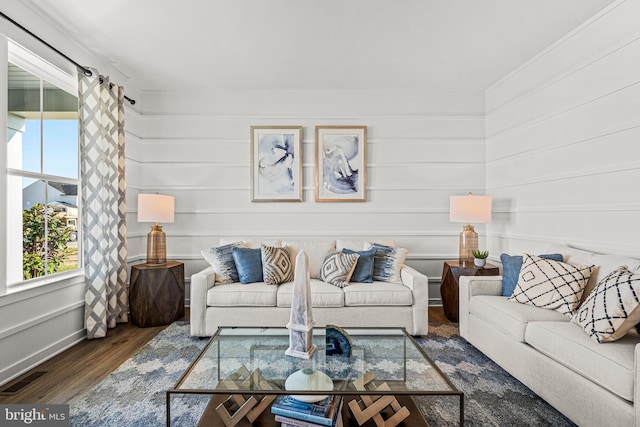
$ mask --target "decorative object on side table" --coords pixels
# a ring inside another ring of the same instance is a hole
[[[459,246],[459,259],[462,261],[471,261],[473,258],[472,251],[478,249],[478,235],[475,231],[472,223],[489,223],[491,220],[491,196],[475,196],[470,193],[466,196],[450,196],[450,221],[466,223],[460,235]]]
[[[138,222],[153,222],[156,224],[151,226],[151,230],[147,236],[147,253],[146,264],[164,264],[167,262],[166,253],[166,236],[158,222],[167,223],[174,223],[174,207],[175,201],[173,196],[157,194],[138,194],[138,211],[137,218]]]
[[[474,264],[475,266],[480,268],[484,267],[486,263],[486,259],[489,255],[489,251],[484,251],[474,250],[472,252],[474,259]]]
[[[459,306],[459,276],[490,276],[499,275],[499,268],[491,264],[487,264],[483,267],[477,267],[471,262],[464,262],[456,260],[446,261],[444,263],[440,289],[444,313],[447,318],[453,322],[458,322]]]
[[[141,327],[147,327],[165,325],[184,317],[185,312],[184,303],[184,266],[183,262],[169,261],[161,265],[140,264],[131,266],[130,294],[129,294],[131,318],[132,323]]]
[[[289,347],[285,352],[286,355],[305,359],[309,359],[316,349],[316,347],[313,343],[313,328],[315,324],[313,320],[312,311],[309,268],[309,264],[308,257],[304,250],[300,250],[296,257],[295,271],[292,298],[290,321],[286,326],[290,331],[290,342]]]
[[[326,356],[338,356],[351,357],[352,353],[352,341],[345,329],[335,325],[326,325],[326,344],[325,348]]]

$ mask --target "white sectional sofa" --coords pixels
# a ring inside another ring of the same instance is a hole
[[[269,241],[265,244],[304,248],[308,256],[311,273],[311,295],[314,319],[319,328],[331,323],[345,327],[403,327],[411,335],[426,335],[428,330],[428,278],[409,266],[403,265],[400,271],[401,283],[378,282],[368,283],[350,283],[344,289],[319,280],[317,272],[327,254],[327,250],[317,248],[329,248],[340,251],[345,248],[357,251],[364,250],[365,240],[338,240],[328,241],[303,240],[287,241]],[[293,282],[276,285],[267,285],[261,282],[248,284],[235,283],[225,284],[216,283],[216,274],[211,266],[191,276],[190,310],[191,334],[195,336],[212,336],[220,326],[247,326],[284,327],[289,321]],[[221,240],[220,245],[239,240],[243,241],[246,247],[260,247],[260,241],[239,238]],[[387,241],[378,243],[392,245],[396,243]]]
[[[617,342],[599,343],[589,337],[579,325],[573,323],[564,315],[556,311],[513,302],[502,296],[502,277],[462,277],[460,281],[460,334],[471,343],[577,424],[581,426],[640,426],[640,410],[636,403],[640,398],[640,335],[633,329]],[[566,263],[596,266],[585,292],[590,292],[602,278],[621,265],[627,265],[632,272],[640,275],[640,260],[608,255],[600,255],[564,246],[552,245],[546,253],[562,253]]]

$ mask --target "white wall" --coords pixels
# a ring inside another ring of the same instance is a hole
[[[551,242],[571,245],[597,251],[640,258],[640,232],[637,225],[640,211],[640,64],[640,1],[624,1],[616,3],[553,45],[486,91],[487,127],[486,155],[487,193],[494,197],[494,218],[488,229],[491,253],[498,255],[502,253],[543,252]]]
[[[168,258],[185,262],[187,277],[206,266],[200,254],[201,249],[217,245],[221,237],[254,236],[333,238],[392,238],[410,251],[408,263],[429,276],[431,284],[430,294],[436,304],[439,299],[439,283],[443,259],[457,258],[458,236],[462,226],[448,222],[448,207],[450,194],[484,193],[484,99],[481,93],[428,93],[275,91],[271,92],[143,93],[139,123],[127,122],[129,132],[138,136],[127,141],[129,252],[132,261],[144,261],[148,224],[136,224],[136,194],[141,191],[169,194],[176,196],[176,219],[174,224],[165,224]],[[304,203],[252,203],[250,192],[250,129],[252,125],[303,125],[303,172]],[[316,203],[314,195],[314,142],[316,125],[366,125],[368,134],[367,149],[367,203]]]

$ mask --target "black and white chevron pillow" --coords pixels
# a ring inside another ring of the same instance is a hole
[[[640,322],[640,274],[634,274],[625,266],[621,266],[603,278],[583,303],[573,317],[572,322],[581,326],[590,337],[601,343],[614,341],[622,337],[632,328]]]
[[[556,310],[570,317],[578,306],[587,283],[591,275],[593,266],[575,265],[543,258],[533,255],[523,254],[523,263],[513,295],[508,300],[521,303]]]
[[[327,256],[321,268],[320,276],[321,280],[341,288],[347,286],[355,268],[359,257],[358,253],[348,254],[340,252],[333,252]]]
[[[291,281],[294,279],[294,268],[287,248],[275,247],[263,245],[261,247],[261,252],[263,268],[263,275],[264,283],[268,285],[276,285]]]

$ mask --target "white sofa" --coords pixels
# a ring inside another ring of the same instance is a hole
[[[462,277],[460,281],[460,334],[467,340],[570,419],[580,426],[640,426],[640,411],[636,403],[640,397],[640,337],[634,329],[618,341],[599,344],[585,333],[582,328],[558,312],[509,301],[502,294],[501,276],[488,277]],[[585,294],[591,291],[601,279],[620,265],[627,265],[632,272],[640,273],[640,261],[611,255],[600,255],[564,246],[552,245],[546,253],[562,253],[566,263],[592,265],[597,267],[588,283]]]
[[[311,273],[311,295],[314,319],[319,328],[331,323],[345,327],[404,327],[410,335],[426,335],[428,330],[428,278],[409,266],[403,265],[400,271],[402,283],[375,282],[369,283],[351,283],[343,289],[319,280],[318,274]],[[192,336],[212,336],[220,326],[247,326],[284,327],[289,321],[293,282],[276,285],[267,285],[261,282],[248,284],[235,283],[227,284],[216,283],[214,268],[209,267],[191,276],[190,324]],[[337,240],[328,241],[302,240],[277,242],[271,241],[264,243],[276,246],[302,246],[309,257],[310,271],[318,271],[328,251],[317,248],[330,246],[334,250],[345,248],[358,251],[364,249],[365,240]],[[260,247],[260,241],[239,238],[221,240],[221,245],[234,241],[243,241],[247,247]],[[392,245],[396,243],[387,241],[378,243]]]

